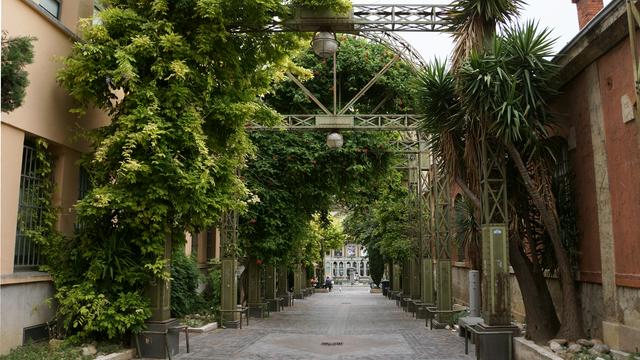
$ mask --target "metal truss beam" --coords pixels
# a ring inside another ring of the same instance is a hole
[[[416,131],[418,121],[423,118],[423,115],[404,114],[362,114],[330,116],[328,115],[309,114],[305,115],[283,115],[283,124],[270,127],[251,122],[247,125],[246,129],[250,131],[281,130],[324,130],[329,129],[340,130],[385,130],[408,131]]]
[[[416,72],[427,67],[427,62],[418,51],[403,38],[396,33],[384,31],[386,32],[367,32],[359,34],[360,36],[383,45],[394,51],[403,60],[412,66]]]
[[[274,18],[272,22],[266,26],[257,28],[245,25],[231,26],[232,31],[239,32],[311,32],[324,31],[348,33],[391,31],[418,32],[452,32],[451,25],[446,16],[453,10],[452,6],[440,4],[431,5],[389,4],[354,4],[351,13],[344,16],[332,14],[321,14],[310,12],[298,11],[293,18],[289,19]]]

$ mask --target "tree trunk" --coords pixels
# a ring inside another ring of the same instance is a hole
[[[543,198],[538,190],[538,187],[531,177],[521,157],[519,152],[511,142],[506,142],[506,147],[514,162],[523,180],[523,182],[532,200],[540,214],[543,223],[550,237],[556,257],[562,290],[562,320],[560,329],[557,335],[559,337],[574,340],[584,336],[579,300],[570,262],[561,240],[559,229],[559,221],[556,214],[547,207]]]
[[[467,197],[474,205],[478,210],[481,209],[481,204],[480,200],[470,189],[466,184],[460,177],[456,177],[455,180],[456,184],[462,189],[464,193]]]
[[[559,320],[550,295],[546,281],[540,268],[530,261],[526,254],[522,251],[518,234],[510,231],[509,238],[509,250],[510,262],[513,269],[521,291],[525,309],[527,326],[526,337],[539,344],[544,344],[555,336],[560,326]]]

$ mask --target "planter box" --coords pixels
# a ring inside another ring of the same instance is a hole
[[[328,289],[326,288],[316,288],[315,291],[317,293],[328,293]]]
[[[382,293],[382,289],[378,288],[371,288],[370,291],[370,293]]]
[[[294,18],[285,21],[285,27],[296,31],[309,32],[327,31],[349,33],[355,32],[352,10],[345,14],[339,14],[327,9],[321,9],[304,7],[300,7],[295,10]]]
[[[200,327],[189,327],[188,330],[189,333],[206,333],[214,330],[218,328],[218,326],[217,322],[213,322],[202,326]]]

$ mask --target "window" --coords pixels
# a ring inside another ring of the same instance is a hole
[[[19,200],[18,217],[14,258],[14,268],[17,270],[23,270],[32,269],[43,263],[42,261],[38,247],[24,232],[35,229],[41,224],[44,209],[37,201],[41,194],[44,179],[37,173],[43,164],[37,159],[35,146],[32,142],[25,141],[23,148],[23,152],[20,181]]]
[[[214,230],[209,229],[206,233],[206,251],[207,257],[206,255],[207,260],[209,260],[215,258],[215,241]]]
[[[79,200],[83,199],[87,194],[91,188],[91,184],[89,178],[89,174],[86,169],[82,166],[80,166],[79,178],[78,199]],[[83,224],[76,217],[76,221],[74,225],[76,231],[80,231],[83,227]]]
[[[57,0],[39,0],[39,4],[43,9],[56,18],[59,18],[60,4],[61,3]]]
[[[334,254],[336,258],[337,257],[342,257],[342,249],[338,250],[335,250]]]

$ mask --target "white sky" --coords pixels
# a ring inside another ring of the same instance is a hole
[[[559,38],[555,45],[555,50],[558,51],[578,33],[578,26],[576,6],[571,0],[529,0],[521,16],[522,21],[531,19],[539,21],[541,27],[547,27],[553,29],[552,35]],[[448,57],[452,48],[452,41],[448,35],[437,33],[416,33],[400,32],[398,34],[405,38],[408,42],[418,50],[428,62],[435,57],[443,59]],[[450,3],[450,0],[351,0],[355,4],[443,4]],[[604,0],[605,7],[611,0]]]

